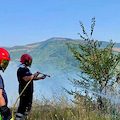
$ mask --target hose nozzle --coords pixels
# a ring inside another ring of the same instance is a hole
[[[38,71],[37,73],[41,74],[48,77],[52,77],[49,75],[45,74]]]

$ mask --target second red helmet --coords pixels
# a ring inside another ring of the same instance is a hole
[[[20,61],[21,63],[26,65],[27,66],[31,67],[32,61],[33,60],[31,56],[28,54],[23,54],[21,57]]]

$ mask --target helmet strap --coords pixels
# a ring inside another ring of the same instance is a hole
[[[24,64],[27,66],[29,66],[29,61],[27,60],[25,60]]]
[[[0,70],[2,70],[2,66],[0,66]]]
[[[0,71],[1,69],[3,73],[4,71],[4,70],[1,64],[0,66]]]

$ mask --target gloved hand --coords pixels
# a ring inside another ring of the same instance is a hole
[[[11,114],[10,109],[6,106],[8,105],[3,105],[5,106],[1,106],[0,109],[1,114],[4,116],[4,119],[11,120],[13,120]]]
[[[45,79],[46,77],[46,75],[44,75],[39,79]]]
[[[38,72],[34,73],[34,76],[37,77],[40,73],[41,72]]]
[[[14,120],[12,117],[10,120]]]

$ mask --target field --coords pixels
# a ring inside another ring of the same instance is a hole
[[[118,120],[120,119],[116,117],[118,116],[114,116],[114,112],[111,111],[109,106],[106,112],[106,110],[102,110],[98,109],[98,107],[94,102],[90,101],[89,101],[82,96],[79,97],[79,103],[78,100],[73,102],[67,101],[69,100],[65,97],[55,98],[51,100],[42,99],[42,101],[36,100],[34,101],[33,106],[28,116],[22,120]]]

